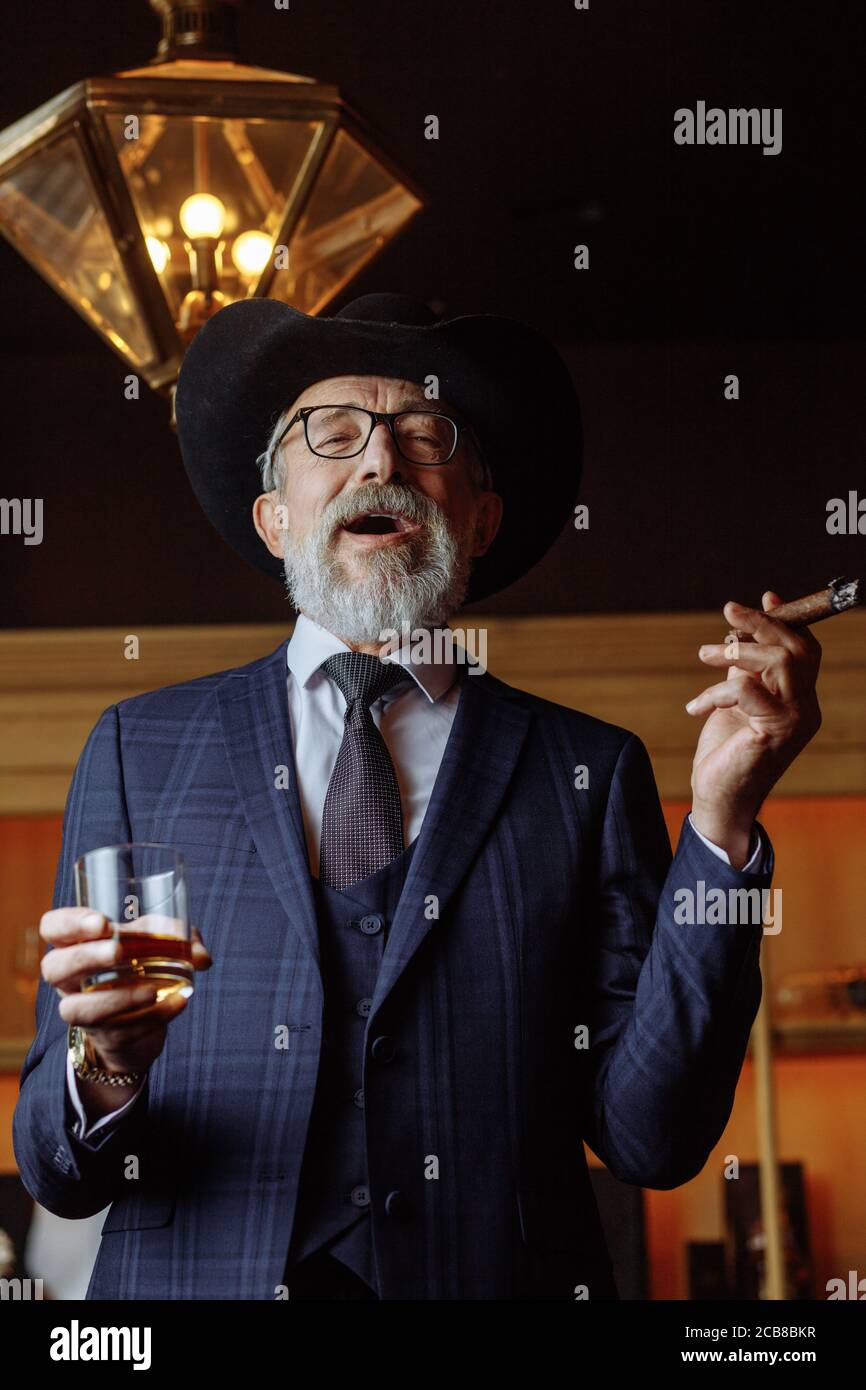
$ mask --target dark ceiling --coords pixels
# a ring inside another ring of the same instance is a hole
[[[515,0],[441,0],[434,5],[372,0],[360,6],[326,0],[293,0],[288,12],[251,0],[242,18],[242,58],[332,81],[374,127],[382,144],[428,193],[431,205],[353,287],[353,294],[393,287],[436,302],[445,314],[494,311],[525,319],[554,338],[574,371],[586,415],[588,534],[566,533],[540,567],[484,608],[504,612],[714,607],[731,594],[754,601],[766,585],[802,592],[845,570],[865,572],[863,538],[826,536],[826,499],[866,485],[863,420],[863,73],[866,68],[866,20],[862,7],[834,0],[712,4],[593,1],[585,12],[565,0],[534,6]],[[8,626],[278,620],[287,610],[280,590],[227,551],[200,514],[186,484],[161,397],[123,400],[123,365],[4,242],[0,262],[6,323],[0,351],[4,429],[4,496],[43,496],[46,538],[39,548],[1,537]],[[4,18],[0,124],[6,125],[83,76],[132,66],[153,54],[159,27],[145,0],[80,0],[75,4],[8,8]],[[673,111],[701,100],[715,105],[783,108],[783,149],[775,158],[757,148],[677,147],[673,140]],[[741,378],[741,401],[723,401],[721,380],[730,371]],[[573,246],[590,245],[590,270],[573,269]],[[440,140],[424,139],[424,117],[440,119]],[[544,486],[536,468],[527,486]]]

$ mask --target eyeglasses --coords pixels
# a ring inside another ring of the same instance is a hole
[[[401,456],[412,463],[428,466],[437,466],[450,462],[455,454],[461,432],[471,429],[436,411],[406,410],[393,413],[376,412],[349,405],[319,405],[299,409],[285,427],[274,448],[274,454],[291,428],[299,421],[303,421],[307,446],[317,456],[330,459],[349,459],[363,452],[376,425],[381,423],[387,426]]]

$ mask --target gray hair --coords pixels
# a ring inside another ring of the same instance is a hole
[[[294,411],[290,406],[280,413],[273,427],[264,451],[257,456],[256,462],[261,472],[262,488],[264,492],[278,491],[281,495],[285,482],[285,466],[278,447],[278,441]],[[474,444],[467,457],[469,476],[477,491],[494,488],[491,470],[473,432],[469,432]]]
[[[261,474],[263,492],[269,492],[276,490],[282,491],[285,479],[284,465],[278,454],[277,444],[289,418],[290,406],[279,414],[271,432],[265,450],[256,458]]]

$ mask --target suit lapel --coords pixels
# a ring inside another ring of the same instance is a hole
[[[316,914],[295,765],[288,710],[286,642],[256,668],[240,677],[228,678],[217,690],[224,737],[231,769],[252,837],[281,905],[318,965],[319,951]],[[278,769],[285,769],[277,787]]]
[[[518,693],[487,675],[465,675],[455,717],[382,959],[371,1011],[375,1013],[438,919],[427,916],[429,897],[435,894],[439,919],[477,854],[483,840],[492,825],[517,762],[530,720],[530,711]]]

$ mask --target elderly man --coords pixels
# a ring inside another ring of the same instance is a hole
[[[16,1152],[26,1186],[43,1205],[62,1216],[86,1216],[111,1203],[88,1295],[92,1299],[560,1299],[617,1297],[581,1140],[625,1183],[668,1189],[698,1173],[726,1125],[760,994],[761,918],[682,923],[675,906],[682,891],[751,902],[736,890],[769,887],[773,853],[754,817],[771,786],[817,728],[817,642],[764,614],[728,604],[726,618],[754,635],[733,664],[722,646],[701,648],[706,663],[730,669],[689,706],[705,719],[694,764],[694,803],[672,859],[648,757],[630,732],[507,687],[453,649],[439,662],[385,642],[386,632],[437,630],[467,601],[505,586],[541,557],[572,512],[580,472],[581,426],[574,388],[554,348],[525,326],[491,315],[437,322],[425,305],[387,294],[359,299],[332,318],[312,319],[282,304],[252,300],[223,309],[196,337],[181,372],[176,409],[184,462],[201,503],[226,540],[285,583],[299,616],[290,640],[253,664],[121,702],[103,713],[82,754],[70,789],[54,905],[40,928],[49,946],[15,1122]],[[201,976],[193,998],[156,1001],[146,983],[82,993],[81,977],[115,960],[108,922],[72,905],[72,861],[96,846],[131,841],[167,842],[185,855]]]

